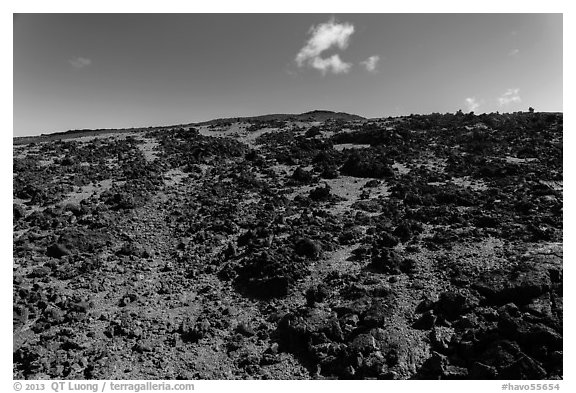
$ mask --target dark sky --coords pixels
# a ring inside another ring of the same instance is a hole
[[[14,17],[14,135],[19,136],[85,128],[117,128],[187,123],[215,118],[277,113],[298,113],[316,109],[344,111],[370,117],[419,113],[467,111],[482,112],[527,110],[530,105],[541,111],[562,111],[562,14],[554,14],[164,14],[19,14]]]

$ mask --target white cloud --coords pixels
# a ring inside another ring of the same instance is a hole
[[[513,89],[509,89],[501,96],[498,99],[500,106],[504,106],[513,103],[517,103],[521,102],[521,99],[519,95],[519,90],[520,89],[517,88]]]
[[[475,97],[469,97],[465,99],[465,101],[469,111],[472,112],[476,111],[480,106],[480,104],[476,99]]]
[[[81,57],[74,57],[76,58],[69,59],[69,62],[73,67],[78,68],[83,68],[91,65],[93,61],[89,58]]]
[[[321,54],[325,51],[334,47],[343,50],[348,47],[351,35],[354,33],[354,26],[349,23],[339,23],[332,19],[330,21],[311,27],[309,33],[310,37],[304,46],[296,56],[295,61],[299,67],[309,66],[319,70],[324,74],[329,71],[336,73],[343,73],[348,72],[352,65],[348,63],[343,62],[337,54],[333,55],[328,58],[322,58]]]
[[[511,50],[508,54],[508,56],[514,56],[518,54],[520,52],[519,49],[515,49]]]
[[[351,67],[351,64],[343,62],[337,53],[328,58],[324,58],[316,57],[312,60],[311,65],[312,67],[321,71],[324,76],[328,71],[332,71],[335,74],[343,73],[347,73]]]
[[[375,72],[376,70],[377,65],[380,59],[381,58],[377,55],[373,55],[364,61],[359,64],[362,64],[368,71],[372,72]]]

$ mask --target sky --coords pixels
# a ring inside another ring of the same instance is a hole
[[[538,111],[563,111],[562,42],[563,14],[372,14],[15,14],[13,22],[13,136],[21,136],[77,129],[122,128],[182,124],[224,117],[235,117],[277,113],[299,113],[319,109],[348,112],[367,117],[377,117],[462,111],[479,113],[525,111],[532,106]]]

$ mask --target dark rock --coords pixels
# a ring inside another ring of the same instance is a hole
[[[304,136],[307,138],[312,138],[316,136],[322,135],[322,133],[318,127],[316,126],[312,126],[305,132]]]
[[[431,329],[434,325],[436,320],[436,316],[433,314],[432,310],[429,310],[424,313],[420,318],[413,323],[412,327],[416,329],[423,330],[427,330]]]
[[[545,369],[536,361],[527,355],[525,354],[521,354],[518,359],[508,366],[501,369],[498,376],[503,379],[520,380],[524,380],[528,379],[533,380],[541,380],[547,376]]]
[[[280,356],[276,354],[264,353],[261,357],[259,363],[262,366],[272,365],[281,362],[281,360]]]
[[[239,236],[237,240],[237,245],[240,247],[246,246],[252,243],[257,237],[255,231],[254,231],[250,229]]]
[[[140,244],[136,242],[131,241],[123,244],[121,248],[117,253],[118,255],[131,256],[142,257],[144,258],[149,256],[149,252]]]
[[[211,331],[211,325],[209,321],[195,321],[188,318],[183,321],[180,327],[180,331],[183,341],[196,342],[201,339],[207,336]]]
[[[285,276],[278,276],[276,277],[253,278],[249,280],[249,284],[251,289],[251,292],[261,298],[267,298],[282,297],[288,295],[289,285],[289,279]]]
[[[91,307],[90,303],[86,301],[78,301],[80,302],[75,302],[70,304],[69,309],[76,312],[87,313],[88,311]]]
[[[373,295],[372,296],[377,298],[382,297],[387,297],[391,295],[393,291],[391,287],[387,284],[382,284],[372,288],[373,289],[369,292]]]
[[[307,171],[301,167],[298,167],[293,173],[291,177],[293,179],[299,182],[306,183],[312,181],[313,177],[312,173],[308,171]]]
[[[366,188],[373,188],[378,187],[381,183],[380,181],[376,179],[373,179],[366,182],[367,183],[363,186]]]
[[[485,364],[496,368],[499,370],[512,364],[522,353],[518,344],[513,341],[501,339],[497,335],[488,335],[487,337],[483,338],[477,343],[479,355],[478,355],[476,360]],[[484,351],[480,349],[485,348]]]
[[[259,252],[255,254],[249,255],[242,259],[239,264],[230,265],[230,268],[234,269],[235,281],[239,288],[251,295],[263,299],[286,296],[291,285],[307,273],[308,263],[305,259],[293,254],[291,250],[286,248],[281,250],[272,250]]]
[[[346,336],[350,335],[357,327],[360,319],[358,315],[356,314],[346,314],[339,319],[341,328],[343,332]]]
[[[352,351],[366,355],[379,349],[376,340],[372,334],[365,333],[360,334],[350,341],[349,347]]]
[[[34,268],[30,274],[29,273],[29,277],[34,278],[41,278],[50,275],[51,271],[50,267],[44,266],[40,266],[35,268]]]
[[[460,318],[454,323],[454,327],[458,329],[464,330],[473,328],[477,326],[478,326],[478,319],[474,313],[470,313],[470,314],[465,315]]]
[[[378,235],[376,242],[377,246],[380,247],[390,247],[388,248],[394,247],[399,244],[399,242],[398,238],[397,238],[386,231],[381,231]]]
[[[63,256],[70,255],[70,251],[65,247],[62,244],[54,243],[47,248],[46,254],[48,257],[57,258],[62,258]]]
[[[13,205],[13,219],[15,223],[17,221],[24,217],[26,213],[24,208],[22,205],[15,203]]]
[[[238,253],[236,246],[232,243],[229,243],[226,249],[224,250],[223,255],[226,261],[228,259],[237,257]]]
[[[236,331],[241,334],[247,337],[253,336],[255,333],[254,329],[249,325],[245,323],[239,323],[236,328]]]
[[[375,213],[381,212],[382,208],[382,206],[379,200],[375,199],[369,199],[367,200],[358,200],[352,204],[352,208],[355,209],[360,210],[364,212]]]
[[[504,304],[512,302],[518,305],[524,305],[529,303],[535,298],[539,297],[550,289],[550,277],[548,271],[533,269],[529,270],[510,277],[502,274],[495,273],[473,286],[492,304]]]
[[[554,283],[561,283],[562,281],[562,274],[561,270],[557,269],[549,269],[549,273],[551,282]]]
[[[54,324],[58,324],[64,321],[64,313],[60,308],[52,306],[46,308],[43,312],[44,317],[49,323]]]
[[[431,355],[424,363],[419,373],[425,378],[440,378],[443,374],[445,369],[448,364],[448,360],[446,356],[434,351],[433,350]]]
[[[457,345],[457,352],[460,357],[464,359],[469,359],[473,357],[475,353],[474,343],[471,341],[465,340],[461,340]]]
[[[465,368],[452,365],[449,365],[444,368],[443,373],[442,379],[451,380],[459,380],[468,379],[468,369]]]
[[[328,201],[331,197],[331,189],[327,184],[323,187],[318,187],[311,190],[309,194],[309,198],[314,201]]]
[[[373,154],[364,154],[355,151],[350,154],[348,159],[340,169],[340,172],[345,175],[363,178],[387,178],[394,177],[394,172],[391,166],[380,157],[378,157]]]
[[[282,318],[278,325],[278,332],[284,346],[290,351],[300,351],[314,340],[328,342],[333,341],[340,342],[344,339],[342,330],[338,320],[336,314],[327,310],[318,308],[307,308],[294,313],[289,313]]]
[[[480,362],[474,362],[474,364],[470,367],[469,372],[469,376],[471,379],[482,380],[489,380],[496,379],[498,372],[496,368],[487,365]]]
[[[521,329],[519,332],[518,342],[526,346],[534,346],[541,345],[546,347],[551,351],[562,350],[563,344],[563,336],[550,327],[542,324],[535,325],[532,325],[526,328]]]
[[[520,315],[520,311],[518,307],[515,303],[508,303],[498,308],[498,316],[502,316],[506,315],[514,317],[519,317]]]
[[[79,217],[88,213],[89,209],[84,205],[81,205],[73,203],[68,203],[64,208],[65,211],[67,211],[71,212],[74,216]]]
[[[335,179],[339,177],[339,173],[337,168],[332,166],[325,166],[320,175],[322,179]]]
[[[139,341],[134,345],[133,350],[136,352],[140,353],[151,352],[153,351],[153,347],[148,343],[141,341]]]
[[[365,258],[369,253],[369,248],[368,248],[365,246],[360,246],[353,250],[352,249],[352,254],[355,259],[357,260],[361,260]]]
[[[279,347],[278,343],[273,343],[266,349],[265,353],[268,354],[275,355],[279,353]]]
[[[382,249],[373,249],[371,258],[371,262],[370,266],[378,272],[389,274],[400,274],[401,272],[402,260],[396,251],[389,249],[386,248]]]
[[[403,243],[404,243],[410,240],[412,236],[412,231],[410,227],[407,223],[402,223],[395,228],[393,232],[393,235],[400,239]]]
[[[341,245],[348,245],[356,243],[361,238],[362,234],[362,233],[359,229],[355,228],[350,228],[352,229],[347,229],[342,232],[339,236],[338,239]]]
[[[302,238],[297,241],[295,245],[295,250],[296,254],[314,259],[319,258],[322,250],[320,245],[316,242],[310,239],[306,238]]]
[[[320,303],[324,301],[327,297],[329,293],[327,287],[323,283],[318,285],[307,289],[305,295],[306,300],[309,307],[315,306],[315,303]]]
[[[473,306],[472,299],[465,295],[461,293],[457,292],[445,292],[441,293],[438,301],[436,307],[437,312],[443,316],[447,319],[451,321],[457,319],[461,315],[465,313],[470,310]]]
[[[554,319],[554,314],[552,310],[552,305],[551,298],[549,293],[546,293],[541,296],[532,300],[532,302],[526,305],[522,306],[522,310],[530,313],[538,317],[542,317],[550,319]]]
[[[60,236],[57,242],[62,245],[72,253],[93,253],[99,251],[102,247],[106,246],[109,239],[109,237],[106,233],[96,230],[87,229],[83,230],[76,228],[66,229]]]
[[[111,195],[102,194],[103,200],[105,204],[110,205],[113,210],[130,210],[136,208],[138,204],[134,196],[128,193],[124,192],[118,192]]]
[[[389,319],[389,317],[392,313],[393,308],[391,304],[383,299],[373,299],[371,306],[370,306],[362,316],[362,321],[365,326],[370,327],[379,327],[384,326],[385,322]]]
[[[417,306],[415,310],[416,313],[423,313],[434,308],[435,304],[432,300],[428,298],[424,298]]]
[[[418,267],[417,261],[411,258],[404,258],[401,263],[400,267],[400,271],[403,273],[408,274],[412,274],[416,272]]]

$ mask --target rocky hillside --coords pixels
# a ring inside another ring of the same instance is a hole
[[[562,113],[438,114],[369,120],[350,115],[318,111],[306,114],[219,120],[195,125],[114,131],[84,132],[14,140],[13,290],[13,378],[38,379],[558,379],[563,377],[562,158]]]

